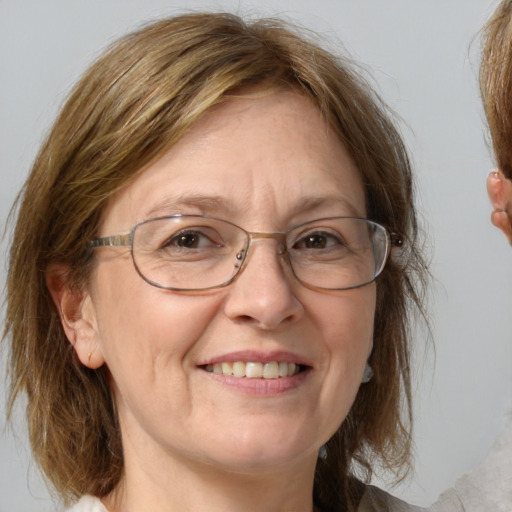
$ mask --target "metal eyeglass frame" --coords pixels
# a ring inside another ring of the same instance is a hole
[[[275,239],[279,242],[277,254],[285,255],[294,276],[300,283],[310,289],[337,291],[359,288],[373,282],[381,274],[389,259],[392,247],[402,248],[404,243],[402,236],[391,231],[380,223],[362,217],[338,216],[315,219],[293,226],[285,232],[250,232],[229,221],[205,215],[175,214],[150,218],[139,222],[132,227],[128,233],[112,235],[93,239],[87,244],[90,249],[106,247],[129,247],[134,267],[143,280],[149,284],[161,289],[184,292],[198,292],[225,287],[234,281],[242,273],[253,239]],[[240,262],[238,269],[231,278],[221,284],[202,288],[181,288],[162,285],[146,277],[137,265],[134,255],[133,246],[134,235],[137,228],[142,225],[154,221],[167,219],[189,218],[208,219],[222,222],[230,225],[245,233],[247,240],[244,253],[239,253],[235,256]],[[340,288],[327,288],[309,284],[298,277],[288,255],[286,236],[289,232],[308,224],[325,220],[339,219],[340,218],[366,221],[379,226],[386,231],[388,243],[386,249],[386,254],[378,272],[371,280],[352,286]]]

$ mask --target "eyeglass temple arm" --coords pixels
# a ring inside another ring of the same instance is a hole
[[[132,244],[132,233],[126,234],[114,235],[95,239],[90,242],[89,245],[91,248],[104,247],[129,246]]]

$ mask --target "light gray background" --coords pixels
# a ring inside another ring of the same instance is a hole
[[[392,491],[417,504],[428,504],[465,472],[476,466],[484,457],[505,422],[505,415],[512,405],[512,250],[489,222],[490,207],[485,192],[485,179],[493,164],[487,146],[477,84],[479,42],[475,36],[497,2],[488,0],[329,0],[199,1],[186,2],[187,8],[215,8],[239,12],[286,15],[342,43],[355,59],[366,64],[385,100],[403,117],[402,128],[417,170],[419,206],[431,239],[432,269],[437,281],[431,292],[431,315],[435,348],[425,349],[428,344],[424,331],[417,332],[416,341],[416,471],[410,480]],[[68,0],[54,1],[0,0],[0,219],[3,223],[11,204],[28,171],[42,136],[50,125],[63,98],[79,74],[107,43],[145,20],[176,12],[186,1],[144,0]],[[55,509],[29,456],[21,410],[13,425],[8,429],[2,416],[0,423],[0,512],[49,511]],[[2,283],[5,277],[5,263],[0,268]],[[0,409],[5,410],[5,399],[0,396]],[[5,242],[0,257],[5,262]]]

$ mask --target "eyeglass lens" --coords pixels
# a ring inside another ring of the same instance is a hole
[[[136,226],[133,235],[133,256],[135,265],[142,277],[152,284],[164,288],[184,290],[206,289],[227,284],[236,276],[245,260],[252,237],[258,237],[229,222],[201,216],[170,216],[143,222]],[[282,234],[270,235],[284,240],[286,247],[285,253],[296,277],[305,284],[323,289],[343,289],[357,287],[374,280],[384,266],[389,249],[389,236],[385,228],[369,220],[343,217],[316,220],[300,225]]]

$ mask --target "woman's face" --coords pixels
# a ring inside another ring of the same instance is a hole
[[[297,281],[276,249],[275,239],[260,239],[253,243],[245,268],[228,287],[197,293],[170,292],[147,284],[135,270],[128,247],[96,249],[97,265],[83,309],[94,333],[90,336],[94,365],[107,364],[119,415],[126,458],[146,468],[171,460],[242,472],[260,471],[306,460],[314,462],[319,447],[334,433],[349,411],[359,387],[366,359],[371,351],[375,305],[375,284],[347,291],[325,292],[308,289]],[[306,221],[333,216],[366,216],[364,194],[359,174],[342,144],[309,100],[295,92],[270,92],[228,100],[208,112],[172,149],[111,200],[100,227],[100,236],[125,233],[140,220],[171,214],[200,214],[228,220],[251,232],[279,232]],[[262,363],[274,361],[300,364],[305,370],[287,378],[272,379],[226,376],[208,371],[207,365],[234,361]]]

